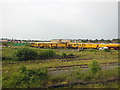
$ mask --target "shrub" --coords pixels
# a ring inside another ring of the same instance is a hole
[[[18,49],[18,50],[19,51],[15,52],[15,58],[18,60],[26,60],[24,61],[36,59],[37,55],[37,52],[36,51],[29,48],[22,48]]]
[[[101,69],[97,61],[94,60],[90,63],[89,68],[91,73],[95,74],[101,70]]]
[[[2,49],[2,60],[11,60],[13,57],[13,55],[16,50],[9,48],[6,48]]]
[[[67,54],[63,52],[61,55],[61,56],[65,57],[63,56],[67,56]]]
[[[51,50],[44,50],[39,53],[39,57],[51,57],[56,56],[56,55],[55,51]]]
[[[14,73],[9,77],[4,77],[3,80],[3,87],[6,88],[21,88],[19,87],[24,88],[29,88],[27,87],[32,88],[34,87],[35,88],[40,87],[44,84],[45,84],[48,79],[48,75],[47,68],[44,68],[36,70],[30,70],[23,66],[24,67],[22,67],[17,71],[19,72]]]
[[[70,56],[74,56],[73,53],[69,53],[71,54],[67,54]]]
[[[104,49],[105,52],[110,52],[110,50],[108,49]]]
[[[26,44],[23,46],[29,46],[29,48],[31,44]]]
[[[91,51],[96,52],[98,50],[94,49],[88,49],[88,51]]]

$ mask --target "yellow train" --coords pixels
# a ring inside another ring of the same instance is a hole
[[[120,49],[120,44],[115,44],[111,43],[105,44],[91,43],[76,43],[78,42],[74,43],[67,43],[63,42],[65,43],[60,42],[62,43],[52,42],[36,42],[38,43],[34,43],[30,46],[40,48],[74,48],[79,49],[77,48],[87,49],[91,48],[92,49],[98,49],[103,47],[107,47],[109,49],[115,49],[116,50]]]

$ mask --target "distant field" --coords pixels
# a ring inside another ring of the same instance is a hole
[[[88,49],[81,51],[77,51],[77,49],[53,49],[57,54],[61,54],[64,53],[68,54],[72,53],[76,56],[75,58],[51,59],[34,60],[24,61],[17,61],[11,60],[11,58],[13,55],[17,50],[17,49],[7,47],[9,48],[3,48],[3,52],[2,53],[3,57],[7,58],[7,59],[2,61],[3,65],[2,66],[2,73],[4,77],[11,77],[12,74],[18,71],[21,66],[25,66],[28,69],[34,70],[47,67],[48,69],[48,73],[49,77],[48,81],[47,86],[52,85],[58,84],[61,83],[65,84],[66,83],[78,81],[86,81],[86,82],[91,80],[92,82],[92,79],[89,80],[88,78],[89,74],[87,69],[92,60],[96,60],[99,64],[101,68],[102,66],[102,72],[103,70],[105,74],[103,76],[104,79],[96,77],[97,79],[93,80],[96,81],[111,79],[116,79],[118,75],[116,74],[118,74],[115,68],[118,67],[118,58],[119,52],[116,50],[112,50],[109,52],[104,51],[100,50]],[[78,86],[80,85],[71,86],[74,88],[78,88],[82,87],[84,88],[89,87],[93,87],[94,89],[93,85],[89,84],[91,85]],[[94,86],[99,87],[108,87],[109,85],[94,84]],[[82,73],[81,74],[81,75],[74,74],[73,72],[78,73],[83,72],[86,76],[82,78]],[[117,87],[118,83],[116,82],[114,83],[113,81],[112,86],[113,87]],[[44,50],[45,49],[41,49],[35,48],[33,49],[39,52],[40,50]],[[3,83],[3,87],[5,88],[6,87]],[[105,73],[107,72],[109,72],[109,73]],[[81,77],[81,78],[79,77],[80,75]],[[66,74],[69,73],[68,75]],[[4,79],[3,82],[4,84]],[[85,73],[86,71],[86,75]],[[92,74],[91,76],[93,76]],[[39,87],[38,85],[37,87]],[[76,71],[77,70],[79,71]],[[106,69],[106,72],[105,71]],[[112,73],[113,72],[115,73]],[[71,75],[73,76],[70,76]],[[86,78],[87,77],[87,80]],[[104,78],[105,77],[107,78]],[[113,85],[114,84],[116,85]]]

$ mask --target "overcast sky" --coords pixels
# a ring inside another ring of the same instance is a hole
[[[118,38],[118,2],[81,2],[77,0],[2,0],[2,27],[2,37],[6,38],[27,39],[52,40],[50,39],[103,39],[109,39]]]

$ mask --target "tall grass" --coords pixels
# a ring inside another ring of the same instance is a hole
[[[47,68],[43,68],[35,70],[31,70],[26,68],[27,67],[21,66],[19,70],[17,71],[19,72],[15,72],[10,76],[3,76],[3,82],[2,87],[5,88],[38,88],[43,87],[46,83],[47,85],[48,75]]]

